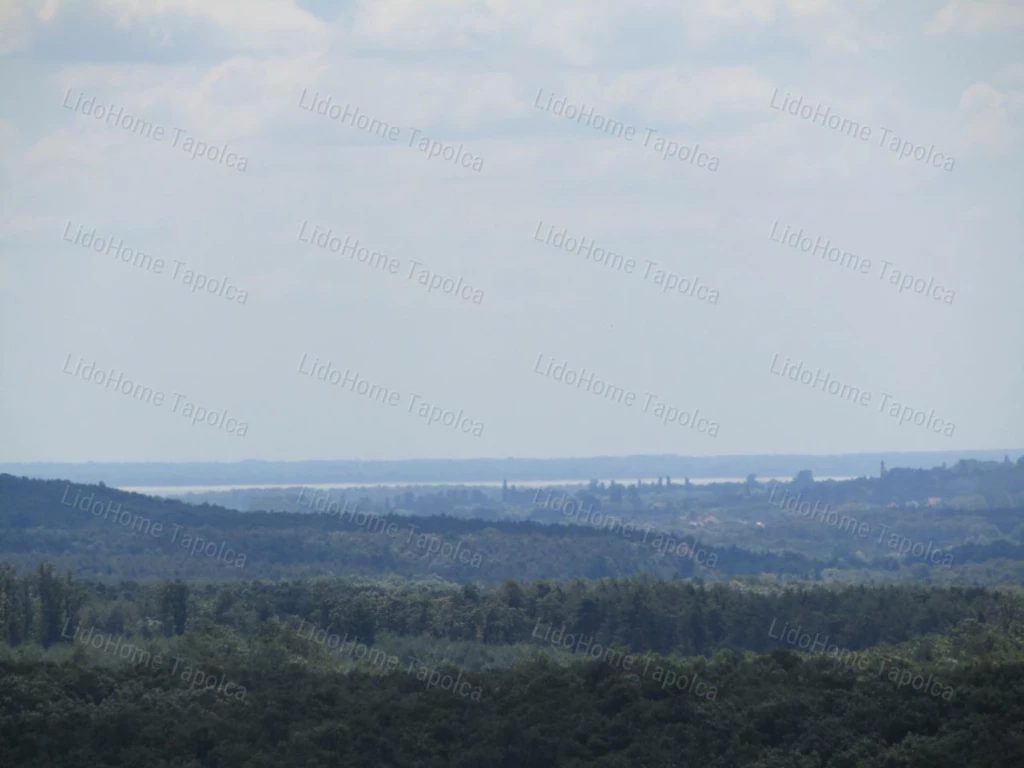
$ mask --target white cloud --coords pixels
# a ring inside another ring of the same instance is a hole
[[[971,85],[963,92],[959,104],[960,109],[966,114],[967,123],[966,128],[968,140],[994,150],[1006,149],[1013,139],[1019,136],[1019,128],[1012,128],[1010,111],[1019,111],[1024,104],[1024,93],[1002,93],[989,83],[979,82]],[[1020,125],[1019,114],[1015,125]]]
[[[990,31],[1005,31],[1024,26],[1024,6],[989,2],[982,0],[951,0],[928,23],[924,29],[928,35],[944,35],[952,33],[958,33],[966,35],[978,35]]]
[[[176,20],[185,24],[179,26],[178,33],[187,34],[187,22],[204,22],[210,25],[223,43],[241,51],[279,51],[284,50],[305,51],[326,49],[331,37],[328,26],[289,0],[173,0],[95,0],[97,6],[111,15],[122,28],[140,27],[165,34],[168,24]]]
[[[769,28],[800,41],[817,54],[827,56],[859,54],[863,51],[885,47],[891,43],[888,34],[870,29],[863,18],[878,5],[878,0],[856,0],[852,2],[838,2],[834,0],[720,0],[702,0],[692,3],[674,3],[666,0],[665,9],[675,13],[687,23],[686,34],[689,40],[700,45],[706,45],[738,32],[743,27],[754,33],[761,34]]]
[[[540,49],[573,65],[592,64],[609,56],[608,45],[624,24],[651,12],[671,23],[684,22],[678,33],[688,42],[706,46],[743,25],[757,30],[773,26],[781,27],[811,46],[828,53],[854,53],[877,46],[885,38],[867,33],[860,15],[877,5],[877,0],[861,0],[852,5],[831,0],[709,0],[681,4],[673,0],[639,0],[631,5],[613,0],[559,0],[489,0],[443,0],[427,3],[410,0],[364,0],[352,15],[352,41],[405,50],[484,50],[495,46]]]
[[[39,328],[32,337],[9,333],[0,371],[31,409],[0,420],[0,433],[41,438],[31,458],[120,456],[117,435],[140,434],[129,411],[119,422],[83,408],[81,424],[51,419],[44,404],[60,397],[59,363],[40,372],[36,356],[99,355],[134,371],[162,366],[217,382],[216,395],[234,412],[256,398],[280,404],[283,418],[253,406],[252,443],[206,450],[203,431],[153,425],[152,439],[131,455],[147,458],[282,456],[294,449],[293,424],[313,424],[301,447],[310,454],[339,455],[333,420],[348,421],[359,402],[341,397],[322,410],[306,401],[293,370],[299,346],[415,387],[435,376],[440,399],[488,421],[521,400],[537,352],[561,355],[638,387],[701,386],[710,393],[693,404],[724,417],[720,452],[876,449],[913,443],[858,412],[804,428],[799,406],[771,407],[769,423],[743,408],[764,399],[764,377],[730,375],[738,367],[763,368],[775,351],[829,365],[812,347],[819,342],[864,372],[865,387],[891,385],[887,354],[919,373],[918,408],[931,385],[976,394],[977,382],[960,376],[928,377],[936,364],[918,338],[943,338],[949,326],[984,341],[965,349],[964,371],[997,360],[971,440],[996,445],[1021,378],[1019,358],[1000,353],[1010,343],[985,334],[991,318],[1020,314],[1009,289],[1022,277],[1016,261],[992,278],[972,276],[952,308],[836,268],[767,239],[775,218],[875,260],[887,258],[953,283],[965,252],[1014,253],[1022,225],[1012,214],[1024,69],[1004,49],[973,40],[946,47],[905,32],[927,18],[887,3],[822,0],[636,0],[386,0],[341,4],[328,23],[289,1],[76,0],[47,22],[33,4],[0,0],[16,55],[1,62],[0,98],[9,107],[0,123],[0,242],[3,264],[27,290],[0,296],[7,328]],[[485,449],[497,455],[535,453],[538,435],[553,435],[553,453],[710,451],[644,416],[593,438],[592,423],[554,406],[544,387]],[[146,274],[60,241],[68,219],[243,284],[253,295],[244,308],[185,291],[167,275]],[[181,151],[61,107],[67,87],[144,119],[249,156],[244,175]],[[449,454],[477,449],[408,422],[392,430],[352,430],[350,443],[366,453]],[[296,239],[304,219],[403,260],[400,275],[383,275]],[[539,219],[636,260],[638,274],[618,273],[530,239]],[[774,85],[874,129],[866,142],[768,107]],[[538,87],[638,129],[630,142],[533,108]],[[304,87],[402,129],[395,142],[297,107]],[[417,287],[405,277],[412,259],[487,289],[486,307],[469,306]],[[721,307],[663,293],[642,277],[647,258],[722,288]],[[667,158],[643,145],[645,125],[721,157],[716,173]],[[953,174],[879,147],[880,126],[958,158]],[[480,174],[408,146],[412,128],[486,159]],[[632,371],[617,350],[625,349],[651,371]],[[501,365],[480,367],[479,349]]]
[[[718,67],[683,76],[676,70],[638,70],[612,78],[607,87],[608,94],[614,103],[631,106],[653,119],[662,119],[686,123],[703,121],[739,112],[756,112],[765,115],[773,83],[752,67]]]
[[[452,49],[479,50],[498,44],[539,48],[575,64],[593,61],[599,48],[613,29],[613,20],[626,11],[607,2],[585,2],[575,0],[553,3],[542,0],[488,0],[442,0],[426,3],[415,0],[366,0],[359,4],[353,15],[351,27],[353,41],[393,48],[412,50]]]
[[[39,0],[4,0],[0,5],[0,55],[6,55],[29,47],[34,39],[36,30],[53,19],[58,11],[58,0],[43,0],[40,4]]]

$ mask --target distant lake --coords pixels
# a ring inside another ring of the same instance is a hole
[[[434,482],[404,482],[372,483],[360,482],[311,484],[307,483],[229,485],[177,486],[121,486],[119,490],[157,496],[173,497],[193,493],[210,493],[253,490],[266,490],[304,488],[324,490],[331,489],[369,489],[435,487],[500,488],[503,481],[438,481]],[[510,487],[530,488],[554,486],[559,487],[586,487],[590,481],[572,480],[526,480],[508,482]],[[692,485],[745,482],[745,477],[721,478],[689,478]],[[758,482],[790,482],[792,476],[779,477],[758,477]],[[816,477],[815,481],[843,481],[857,478],[835,476],[831,477]],[[636,478],[614,480],[621,485],[635,484]],[[644,485],[657,485],[657,478],[643,479]],[[673,487],[684,485],[681,479],[673,479]],[[603,480],[606,484],[611,481]]]

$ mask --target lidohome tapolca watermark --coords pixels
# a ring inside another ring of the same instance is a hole
[[[325,629],[319,628],[313,623],[300,618],[300,624],[296,631],[299,637],[316,643],[328,649],[336,656],[346,656],[355,661],[364,661],[372,666],[379,667],[382,671],[389,672],[398,668],[400,661],[398,657],[379,648],[372,647],[359,641],[356,637],[349,640],[347,631],[343,637],[330,632],[331,624]],[[304,627],[309,623],[308,630]]]
[[[68,88],[61,106],[74,112],[97,119],[138,136],[162,143],[166,130],[164,126],[125,113],[123,108],[111,102],[109,106],[96,103],[96,97],[87,98],[80,92],[71,104],[71,89]],[[230,151],[226,143],[219,147],[211,145],[188,134],[185,129],[173,128],[172,148],[179,149],[193,160],[200,157],[238,171],[245,172],[248,161],[247,157]]]
[[[310,244],[343,256],[347,254],[351,261],[364,264],[383,273],[397,275],[401,266],[401,260],[397,257],[391,257],[378,251],[371,251],[358,240],[346,235],[343,244],[339,236],[334,236],[332,229],[322,230],[315,225],[307,233],[308,221],[303,220],[298,236],[299,241]],[[460,276],[457,280],[430,269],[421,262],[410,259],[410,267],[404,279],[417,283],[428,293],[436,291],[479,305],[483,302],[484,291],[470,285]]]
[[[346,102],[343,109],[340,103],[333,103],[333,97],[329,95],[322,99],[318,91],[308,95],[308,89],[304,88],[297,105],[300,109],[343,122],[347,122],[351,127],[394,142],[398,142],[401,132],[401,128],[386,121],[369,116],[358,107]],[[478,172],[483,170],[484,158],[475,156],[467,150],[461,142],[458,147],[426,136],[420,136],[422,129],[411,128],[407,147],[414,147],[426,155],[426,159],[439,158],[458,166]]]
[[[340,522],[347,516],[350,522],[372,533],[383,533],[393,539],[398,537],[400,530],[397,524],[373,512],[359,511],[358,505],[352,506],[344,499],[340,503],[332,499],[329,492],[315,491],[303,502],[307,488],[300,488],[296,503],[326,516],[336,516]],[[405,544],[419,550],[425,558],[435,556],[430,565],[435,565],[439,558],[446,558],[463,565],[480,568],[483,558],[482,553],[463,548],[463,540],[460,538],[457,544],[453,545],[435,534],[417,533],[420,527],[408,522],[408,533],[405,540]]]
[[[460,668],[456,677],[446,674],[439,667],[430,667],[413,655],[408,663],[406,674],[415,675],[417,680],[426,684],[427,691],[433,687],[438,687],[442,690],[453,692],[464,698],[468,697],[472,701],[477,702],[481,701],[483,691],[482,686],[473,686],[471,682],[462,680],[463,672]]]
[[[559,363],[550,358],[544,367],[544,354],[539,354],[533,372],[578,389],[582,388],[594,396],[632,408],[638,398],[636,392],[595,378],[595,374],[582,368],[578,371],[570,367],[566,361]],[[719,430],[719,423],[702,417],[698,408],[691,411],[681,409],[662,400],[655,393],[645,392],[646,399],[642,411],[660,420],[665,425],[672,423],[681,427],[693,429],[700,433],[705,433],[710,437],[716,437]]]
[[[634,126],[608,118],[595,112],[591,106],[588,113],[586,104],[577,105],[569,103],[567,97],[555,98],[553,93],[548,94],[547,100],[543,101],[544,89],[540,88],[533,104],[534,108],[584,125],[606,135],[632,142],[638,132]],[[662,155],[663,161],[672,158],[712,171],[716,171],[720,162],[719,158],[701,150],[700,144],[696,142],[693,146],[660,136],[654,137],[660,131],[645,126],[645,135],[641,146]],[[586,123],[581,122],[586,116]]]
[[[780,103],[776,104],[779,94],[777,87],[773,93],[769,107],[815,123],[821,118],[821,126],[867,142],[871,136],[871,127],[850,119],[841,117],[826,106],[823,113],[821,103],[814,105],[804,104],[802,95],[793,101],[788,91],[781,99]],[[882,127],[878,144],[879,148],[887,148],[901,159],[912,157],[917,161],[951,172],[955,162],[954,158],[935,151],[935,145],[931,144],[927,149],[923,145],[916,145],[893,134],[892,130]]]
[[[803,633],[801,627],[790,628],[788,622],[774,635],[777,618],[773,617],[768,633],[770,638],[782,641],[814,655],[823,656],[839,662],[842,665],[865,673],[870,668],[870,661],[864,652],[858,653],[829,643],[830,636],[821,637],[817,632],[812,640],[809,633]],[[903,669],[883,657],[879,656],[878,677],[883,677],[896,684],[897,689],[910,685],[916,691],[928,691],[934,698],[939,696],[946,701],[951,701],[955,693],[954,689],[947,685],[943,687],[943,683],[932,674],[925,678],[922,674],[914,675],[909,669]]]
[[[845,533],[855,534],[861,538],[867,538],[872,528],[867,522],[858,522],[856,518],[832,510],[829,504],[816,499],[813,510],[809,501],[802,501],[802,493],[794,493],[783,488],[777,500],[776,495],[781,490],[777,484],[773,484],[767,503],[807,519],[816,520]],[[890,527],[881,523],[881,530],[875,543],[887,546],[901,556],[906,555],[924,559],[934,565],[948,569],[953,566],[953,553],[935,547],[933,542],[929,541],[927,546],[923,543],[894,532],[885,539]]]
[[[587,260],[612,270],[631,275],[636,267],[636,261],[599,246],[594,241],[582,236],[574,237],[569,235],[566,227],[556,233],[554,225],[548,225],[547,232],[541,237],[544,225],[542,219],[538,224],[533,236],[533,240],[560,250],[581,255]],[[713,305],[717,304],[720,294],[717,289],[701,283],[699,276],[684,277],[668,269],[657,268],[659,263],[649,259],[644,259],[647,266],[640,279],[660,289],[662,293],[673,292],[680,295],[690,296]]]
[[[540,634],[542,621],[538,618],[530,637],[546,641],[557,648],[566,649],[575,654],[582,649],[583,657],[590,660],[600,660],[614,667],[630,672],[638,657],[595,643],[592,636],[584,640],[584,636],[566,633],[566,624],[553,632],[553,625],[548,625],[547,630]],[[680,674],[670,667],[657,664],[651,679],[655,682],[662,682],[661,690],[674,689],[681,692],[690,692],[711,702],[715,701],[718,690],[716,686],[697,681],[700,673],[696,672],[689,676]],[[640,677],[647,677],[654,657],[648,653],[643,656],[643,668],[633,673]]]
[[[79,355],[72,370],[71,365],[72,356],[69,352],[61,370],[66,374],[108,389],[113,385],[113,390],[136,401],[151,404],[155,407],[162,407],[166,396],[164,392],[126,378],[124,373],[112,367],[107,371],[99,367],[95,361],[87,362]],[[243,438],[247,433],[248,423],[228,416],[227,408],[222,411],[207,408],[188,399],[186,395],[175,392],[171,412],[190,420],[193,426],[200,423]]]
[[[343,373],[331,360],[320,361],[316,356],[310,361],[303,352],[297,370],[301,374],[343,389],[372,401],[392,407],[398,407],[402,400],[402,391],[371,382],[356,371],[346,368]],[[465,415],[464,409],[460,409],[456,412],[426,401],[418,394],[410,392],[407,410],[410,414],[415,413],[429,425],[437,424],[481,438],[484,424]]]
[[[336,656],[348,655],[353,661],[365,661],[387,673],[397,670],[401,661],[397,656],[367,645],[356,638],[349,640],[347,631],[343,637],[330,633],[331,625],[324,629],[318,629],[314,623],[309,623],[308,634],[303,634],[306,620],[300,618],[300,625],[297,631],[299,636],[328,648]],[[405,670],[406,674],[416,677],[420,682],[426,683],[426,690],[436,687],[452,692],[476,702],[482,700],[482,686],[474,686],[468,681],[462,680],[463,673],[461,669],[456,677],[444,674],[439,668],[431,668],[413,655],[409,661]]]
[[[62,628],[61,637],[97,650],[111,653],[134,666],[157,670],[162,667],[164,661],[161,654],[152,654],[140,646],[123,642],[123,636],[114,637],[110,635],[104,640],[104,635],[92,627],[82,630],[80,622],[74,629],[71,635],[67,633],[71,621],[69,617]],[[190,689],[212,691],[239,701],[244,700],[246,688],[226,679],[226,673],[222,673],[219,682],[215,674],[206,672],[197,665],[193,668],[190,661],[182,667],[180,679],[188,684]],[[183,659],[172,654],[174,664],[170,673],[176,676]],[[232,692],[234,686],[237,690]]]
[[[787,356],[784,361],[779,361],[778,353],[774,353],[768,372],[812,388],[820,388],[822,392],[850,402],[855,402],[864,407],[870,407],[873,392],[866,389],[841,382],[826,371],[823,376],[820,366],[813,372],[800,360],[793,362]],[[885,413],[896,421],[900,425],[911,423],[947,437],[954,437],[955,424],[936,416],[934,409],[928,411],[918,410],[909,405],[894,400],[891,394],[881,392],[882,397],[878,409],[879,413]]]
[[[116,505],[108,499],[105,509],[102,500],[95,500],[95,491],[84,495],[76,488],[74,500],[68,500],[69,484],[65,488],[61,501],[63,505],[91,513],[96,519],[102,519],[119,524],[133,532],[158,538],[162,538],[165,528],[161,522],[154,522],[148,518],[125,509],[119,501]],[[207,541],[197,534],[183,533],[185,527],[172,522],[171,543],[182,546],[191,557],[199,552],[237,568],[243,568],[246,562],[246,554],[237,555],[222,539],[219,549],[215,541]]]
[[[73,237],[71,235],[72,221],[68,220],[62,235],[62,240],[104,255],[112,255],[114,260],[157,275],[164,274],[165,261],[161,258],[156,258],[140,250],[125,246],[123,238],[112,236],[99,236],[95,227],[87,230],[84,225],[79,225]],[[179,282],[193,293],[200,290],[245,305],[249,292],[233,284],[227,276],[216,278],[187,267],[185,261],[178,259],[172,259],[175,265],[169,276],[172,281]]]
[[[787,245],[805,253],[818,254],[822,260],[826,260],[842,268],[864,275],[871,269],[871,260],[859,257],[855,254],[832,246],[831,239],[823,240],[820,235],[812,242],[810,236],[804,237],[804,229],[795,230],[788,224],[780,232],[778,220],[774,220],[769,237],[771,241]],[[878,278],[890,284],[901,294],[907,290],[952,305],[956,292],[936,283],[934,276],[925,281],[924,277],[915,277],[909,273],[894,267],[893,262],[882,260]]]
[[[641,527],[633,521],[623,523],[622,519],[609,515],[602,515],[600,511],[594,509],[592,504],[586,505],[562,492],[558,495],[548,492],[547,498],[542,502],[537,501],[543,488],[537,488],[532,502],[546,508],[561,512],[564,516],[612,533],[618,533],[631,541],[634,528]],[[717,563],[717,553],[707,550],[696,540],[691,544],[684,540],[662,532],[657,532],[650,542],[650,546],[661,555],[676,555],[690,560],[701,567],[712,571]],[[644,534],[641,542],[641,546],[647,546],[649,537],[654,529],[648,524],[644,524]]]

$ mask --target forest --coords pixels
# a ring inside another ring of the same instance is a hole
[[[46,565],[23,576],[7,566],[0,574],[0,756],[6,765],[229,765],[470,766],[484,759],[501,766],[670,765],[698,762],[712,766],[1016,766],[1024,749],[1024,595],[1017,589],[765,584],[756,580],[730,585],[640,577],[618,580],[516,583],[485,587],[325,580],[192,585],[178,581],[108,584],[74,579]]]
[[[787,483],[748,482],[697,487],[671,478],[624,487],[595,481],[578,489],[434,489],[423,491],[327,491],[301,488],[257,492],[269,511],[247,511],[128,493],[104,486],[0,476],[0,555],[24,571],[47,561],[78,576],[100,578],[275,579],[324,576],[397,577],[482,582],[616,578],[647,574],[669,579],[696,577],[712,581],[767,574],[781,580],[951,584],[1019,584],[1024,582],[1024,525],[1018,500],[1024,492],[1024,462],[968,462],[928,471],[892,469],[882,478],[817,482],[802,473]]]
[[[756,480],[699,486],[682,479],[540,488],[271,489],[233,498],[244,510],[129,493],[106,486],[0,475],[0,765],[79,766],[471,766],[741,766],[769,767],[1020,766],[1024,757],[1024,532],[1022,462],[965,462],[932,470],[887,469],[876,478],[817,482],[809,471],[784,482]]]

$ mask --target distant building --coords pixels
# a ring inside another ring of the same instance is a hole
[[[942,501],[941,497],[929,497],[927,500],[927,505],[930,507],[938,506]]]

